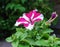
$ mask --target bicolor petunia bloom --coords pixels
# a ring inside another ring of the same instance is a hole
[[[15,24],[15,26],[18,26],[22,24],[22,26],[23,24],[25,28],[31,30],[33,29],[35,22],[37,22],[43,20],[44,17],[43,14],[42,14],[36,11],[38,10],[36,9],[34,10],[33,10],[28,13],[23,13],[23,16],[19,17],[19,20],[18,18]]]

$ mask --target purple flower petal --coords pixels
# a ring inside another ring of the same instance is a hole
[[[52,14],[52,18],[53,20],[56,16],[56,12],[53,12]]]

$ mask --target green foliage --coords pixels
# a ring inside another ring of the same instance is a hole
[[[28,0],[21,0],[22,4],[23,4]]]
[[[12,45],[14,47],[31,47],[29,46],[34,47],[36,46],[41,47],[60,47],[60,38],[58,38],[54,35],[56,34],[50,35],[51,31],[52,32],[54,31],[48,27],[51,26],[46,24],[46,20],[44,20],[36,24],[34,25],[36,25],[33,30],[29,31],[31,30],[27,30],[24,28],[16,28],[16,33],[12,34],[13,35],[9,37],[6,39],[9,43],[10,41]],[[42,26],[42,27],[41,28],[41,26]],[[37,29],[37,27],[38,27],[38,28]],[[42,28],[43,27],[45,28]]]
[[[19,10],[20,12],[24,12],[25,11],[25,7],[23,7],[23,6],[19,4],[11,3],[12,4],[8,4],[6,7],[6,9],[7,11],[10,7],[10,9],[14,9],[14,11]]]

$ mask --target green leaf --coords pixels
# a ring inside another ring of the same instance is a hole
[[[42,38],[44,39],[48,39],[50,35],[46,33],[47,34],[43,34]]]
[[[24,33],[20,36],[21,40],[25,39],[27,36],[27,32]]]
[[[44,33],[49,33],[53,32],[53,30],[48,28],[44,30]]]
[[[32,39],[25,39],[21,41],[28,43],[30,45],[35,45],[35,41]]]
[[[25,32],[25,29],[20,28],[16,28],[16,31],[18,31],[14,34],[18,37],[16,38],[20,38],[22,40],[26,38],[27,36],[27,32]]]
[[[48,40],[39,40],[34,43],[38,46],[49,46]]]
[[[9,3],[6,7],[6,11],[8,8],[13,9],[15,5],[14,3]]]
[[[23,5],[18,4],[16,6],[15,4],[14,10],[18,10],[17,9],[21,12],[24,12],[25,11],[25,7],[21,6]]]
[[[21,32],[16,32],[15,34],[18,39],[22,34],[23,36],[23,33]]]
[[[17,9],[21,12],[24,12],[25,11],[25,7],[24,7],[20,4],[9,3],[6,7],[6,11],[9,7],[10,9],[14,9],[15,12]]]
[[[33,39],[29,39],[27,40],[30,45],[35,45],[35,41]]]
[[[13,41],[12,37],[7,37],[9,38],[6,38],[7,43],[8,42],[12,42]]]
[[[16,28],[16,31],[19,32],[24,32],[26,30],[22,28]]]
[[[18,47],[19,44],[19,40],[16,40],[12,42],[12,47]]]
[[[42,36],[37,35],[36,38],[37,39],[39,40],[41,37]]]
[[[52,43],[54,39],[54,37],[52,36],[50,36],[49,39]]]
[[[55,44],[59,44],[60,46],[60,41],[56,41]]]

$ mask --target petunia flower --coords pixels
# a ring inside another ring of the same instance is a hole
[[[22,26],[23,24],[25,28],[31,30],[33,29],[35,22],[37,22],[43,20],[44,16],[43,18],[43,14],[42,14],[36,11],[38,10],[36,9],[34,10],[33,10],[28,13],[23,13],[23,16],[19,17],[20,18],[16,21],[15,26],[18,26],[22,24]]]
[[[51,17],[53,20],[56,16],[57,18],[57,16],[56,12],[53,12],[51,16]]]
[[[58,16],[56,12],[53,12],[50,18],[47,22],[48,23],[49,23],[53,22],[56,18]]]

